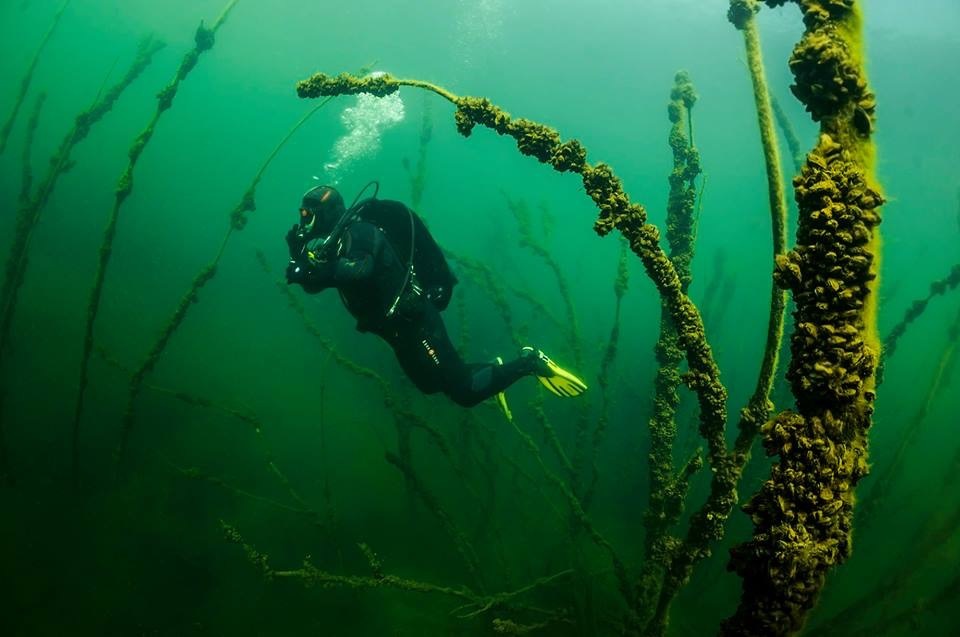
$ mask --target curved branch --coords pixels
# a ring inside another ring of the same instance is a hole
[[[720,380],[720,373],[705,335],[701,318],[696,307],[684,292],[677,271],[659,243],[659,229],[648,222],[644,206],[632,202],[624,191],[620,180],[607,164],[588,164],[586,150],[578,140],[561,141],[560,133],[550,127],[525,119],[515,119],[485,98],[462,97],[435,85],[418,80],[398,79],[388,74],[380,74],[359,78],[345,73],[334,77],[318,73],[296,85],[301,98],[312,98],[367,93],[382,97],[407,86],[433,91],[456,106],[455,119],[459,133],[468,137],[478,124],[513,138],[522,154],[531,156],[561,172],[579,173],[586,191],[599,210],[599,217],[594,226],[595,231],[603,237],[616,228],[628,241],[631,249],[641,259],[675,325],[690,369],[684,381],[697,393],[701,412],[700,433],[708,442],[709,457],[714,470],[712,493],[718,494],[716,499],[731,503],[736,500],[735,481],[727,455],[725,435],[727,393]],[[700,528],[712,537],[722,536],[723,521],[712,516],[704,519]]]

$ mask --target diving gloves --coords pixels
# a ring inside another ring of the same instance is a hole
[[[544,387],[554,394],[561,397],[575,397],[586,391],[587,386],[580,378],[556,364],[543,351],[527,346],[521,349],[521,356],[530,359],[533,364],[533,373]]]

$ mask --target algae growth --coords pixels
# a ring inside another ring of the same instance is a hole
[[[19,54],[3,58],[20,83],[0,92],[7,115],[0,143],[0,174],[11,212],[0,233],[8,245],[0,342],[0,474],[11,525],[3,526],[4,564],[13,587],[0,606],[5,634],[728,635],[951,634],[960,623],[955,607],[960,446],[949,425],[956,410],[957,271],[954,149],[960,129],[909,84],[885,8],[850,0],[733,0],[718,7],[653,0],[647,6],[537,7],[497,3],[421,3],[381,24],[382,7],[363,1],[352,9],[301,2],[272,6],[236,1],[145,10],[131,5],[98,12],[81,2],[1,9]],[[373,178],[382,197],[407,202],[419,212],[460,281],[444,318],[453,341],[468,362],[510,360],[523,344],[542,348],[588,381],[585,395],[561,401],[527,378],[508,389],[506,402],[465,409],[416,389],[382,341],[356,331],[335,293],[308,295],[284,281],[287,233],[304,190],[334,180],[348,202]],[[909,31],[911,68],[935,69],[946,54]],[[947,49],[936,21],[921,25]],[[780,135],[794,162],[781,166]]]

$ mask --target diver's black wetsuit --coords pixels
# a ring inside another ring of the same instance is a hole
[[[357,320],[357,330],[374,332],[391,345],[402,368],[421,391],[428,394],[443,392],[461,406],[470,407],[502,391],[520,378],[534,372],[534,362],[522,357],[507,363],[465,364],[451,342],[440,313],[447,306],[455,280],[439,249],[418,217],[400,202],[374,199],[362,203],[360,219],[347,226],[329,260],[321,262],[308,259],[291,244],[291,262],[287,272],[288,282],[300,284],[309,294],[331,288],[338,289],[345,306]],[[409,279],[407,267],[412,253],[416,267]]]

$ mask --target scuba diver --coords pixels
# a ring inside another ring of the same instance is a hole
[[[317,186],[303,195],[298,222],[285,235],[291,258],[285,273],[288,284],[298,284],[309,294],[336,287],[346,308],[356,320],[357,331],[377,334],[392,347],[402,369],[423,394],[442,392],[462,407],[471,407],[494,396],[508,417],[509,413],[503,391],[524,376],[536,376],[548,390],[560,397],[578,396],[588,388],[581,379],[556,364],[540,350],[524,346],[516,359],[505,363],[498,357],[495,362],[468,364],[463,361],[450,340],[441,313],[449,304],[457,281],[442,252],[419,216],[401,202],[377,199],[379,184],[370,182],[347,209],[340,193],[331,186]],[[359,200],[371,183],[375,188],[373,197]]]

